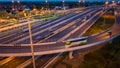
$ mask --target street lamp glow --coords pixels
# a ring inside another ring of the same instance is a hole
[[[14,3],[14,0],[12,0],[12,3]]]
[[[81,1],[82,0],[78,0],[79,4]]]
[[[113,5],[115,2],[116,1],[112,1]]]
[[[48,0],[46,0],[46,3],[48,3]]]
[[[61,1],[64,3],[64,0]]]
[[[106,0],[105,5],[108,5],[110,3],[107,1]]]
[[[17,3],[20,3],[20,0],[18,0]]]

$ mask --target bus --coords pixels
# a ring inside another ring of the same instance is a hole
[[[73,39],[69,39],[64,43],[67,45],[69,45],[73,42],[81,42],[78,44],[86,44],[87,42],[87,40],[88,36],[84,36],[86,37],[75,38]]]

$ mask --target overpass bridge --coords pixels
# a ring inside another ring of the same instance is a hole
[[[88,43],[85,45],[79,45],[79,42],[75,42],[69,45],[69,48],[65,48],[65,41],[52,42],[44,43],[33,44],[34,46],[34,54],[37,55],[42,55],[51,54],[65,52],[69,52],[77,50],[83,51],[86,50],[91,49],[91,48],[103,43],[109,42],[110,41],[116,37],[119,36],[120,32],[120,31],[116,31],[120,29],[120,27],[119,27],[120,25],[115,25],[111,28],[111,29],[95,35],[89,36],[87,39]],[[11,44],[0,44],[0,56],[30,56],[32,55],[31,52],[29,44],[21,44],[21,46],[15,46]],[[112,35],[110,36],[109,37],[108,32],[112,32]],[[75,46],[78,45],[80,46]]]
[[[101,33],[94,35],[88,37],[87,39],[88,43],[86,45],[79,45],[80,44],[76,42],[77,43],[73,43],[69,45],[69,48],[65,48],[65,41],[58,41],[52,42],[42,43],[34,44],[34,54],[37,55],[42,55],[51,54],[65,52],[69,52],[77,50],[81,50],[82,51],[87,50],[98,45],[99,44],[105,43],[111,40],[116,37],[120,34],[120,30],[119,32],[120,26],[119,28],[120,24],[120,19],[119,21],[120,16],[120,14],[119,16],[116,12],[115,17],[116,15],[116,21],[112,28]],[[19,45],[20,46],[15,46],[12,44],[0,44],[0,56],[30,56],[32,55],[31,52],[29,44],[21,44],[21,46]],[[110,36],[109,37],[108,32],[112,32],[112,35]],[[80,46],[75,46],[78,45]]]

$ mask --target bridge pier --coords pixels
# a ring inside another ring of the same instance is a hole
[[[74,58],[73,55],[73,51],[72,51],[70,52],[69,53],[69,59],[73,59]]]

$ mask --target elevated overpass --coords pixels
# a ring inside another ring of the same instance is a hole
[[[79,44],[77,43],[72,43],[69,48],[65,48],[65,41],[61,41],[53,42],[44,43],[34,44],[34,52],[35,50],[34,54],[37,55],[41,55],[52,54],[56,53],[67,52],[71,51],[80,50],[82,51],[87,50],[100,44],[105,43],[111,40],[116,37],[120,34],[120,30],[119,32],[120,27],[118,26],[120,26],[120,22],[119,20],[120,16],[116,14],[115,17],[116,15],[116,21],[113,27],[110,29],[101,33],[94,35],[88,37],[87,39],[88,43],[86,45],[74,46]],[[17,45],[7,44],[0,44],[0,56],[31,56],[31,52],[29,44],[23,44],[19,45],[15,46]],[[109,37],[108,32],[112,32],[112,35],[110,36]]]
[[[72,51],[79,50],[83,51],[91,48],[103,43],[109,42],[110,41],[116,37],[120,34],[120,31],[116,31],[120,29],[120,27],[119,27],[120,25],[115,25],[112,27],[112,29],[106,31],[99,34],[93,35],[88,37],[88,43],[86,45],[74,46],[78,44],[76,43],[72,43],[69,48],[65,48],[65,41],[51,42],[52,43],[47,42],[49,43],[40,43],[40,45],[38,44],[34,44],[34,52],[35,50],[34,54],[37,55],[41,55],[52,54],[56,53],[67,52]],[[0,44],[0,56],[31,56],[31,52],[29,44],[22,44],[22,46],[13,46],[15,45],[11,46],[13,45],[10,46],[6,44],[5,46],[1,46],[5,44]],[[111,38],[108,34],[108,32],[112,32]]]

